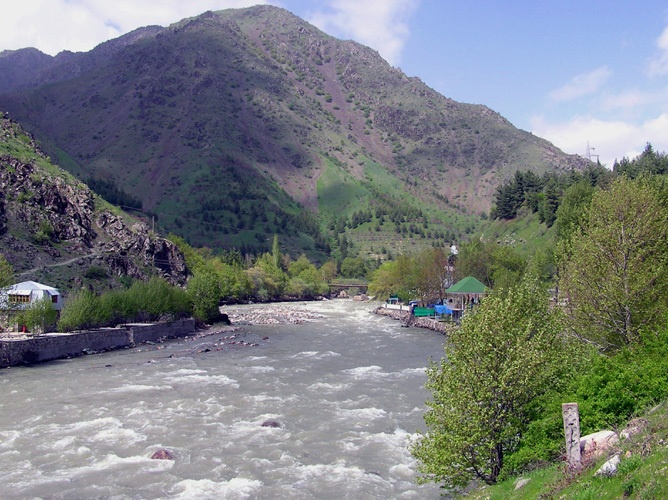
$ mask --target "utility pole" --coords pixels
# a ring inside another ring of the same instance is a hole
[[[592,161],[592,157],[596,157],[596,160],[598,163],[599,159],[599,155],[597,154],[593,154],[590,152],[595,150],[595,148],[594,147],[590,147],[589,142],[588,140],[587,143],[586,158],[591,161]]]

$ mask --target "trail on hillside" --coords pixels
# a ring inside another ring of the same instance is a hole
[[[33,273],[45,268],[50,267],[56,267],[65,266],[73,263],[79,260],[100,255],[102,252],[98,250],[85,255],[73,257],[64,261],[54,263],[50,264],[45,264],[22,272],[16,273],[16,276],[20,276]]]

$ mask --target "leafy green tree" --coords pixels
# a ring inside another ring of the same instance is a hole
[[[596,189],[585,179],[572,185],[566,190],[556,213],[556,223],[555,225],[558,237],[565,240],[570,239],[570,236],[581,226],[588,207]]]
[[[99,300],[93,291],[86,290],[80,290],[68,298],[62,310],[58,326],[59,329],[66,332],[85,329],[93,325],[99,324],[103,315]]]
[[[291,277],[295,277],[305,270],[315,268],[313,265],[303,253],[297,260],[290,263],[288,267],[288,275]]]
[[[534,277],[529,276],[503,294],[493,293],[485,298],[479,306],[463,319],[461,328],[453,332],[445,348],[445,357],[428,368],[428,387],[433,397],[427,404],[429,409],[424,417],[428,430],[413,442],[411,450],[420,463],[421,481],[444,482],[447,487],[467,485],[474,478],[490,484],[495,483],[504,465],[504,457],[517,447],[528,421],[527,409],[532,400],[560,381],[565,375],[566,359],[570,349],[570,341],[563,335],[559,314],[549,309],[547,295]]]
[[[8,287],[13,284],[14,278],[14,271],[11,265],[1,253],[0,255],[0,290]]]
[[[402,254],[392,261],[386,261],[377,269],[372,273],[372,277],[368,287],[368,293],[376,297],[380,300],[384,300],[388,298],[392,295],[396,295],[402,300],[406,301],[412,299],[413,289],[411,282],[413,269],[413,264],[412,260],[409,256]]]
[[[341,266],[341,273],[343,277],[350,278],[364,278],[368,271],[367,267],[363,259],[359,257],[347,257],[342,260]]]
[[[448,258],[448,254],[441,248],[426,248],[418,254],[414,260],[412,276],[413,287],[416,292],[416,297],[420,297],[424,301],[428,301],[434,299],[444,299],[448,282],[451,277],[451,273]]]
[[[204,272],[198,272],[189,279],[187,286],[187,292],[193,306],[193,317],[199,321],[206,322],[216,321],[220,314],[219,306],[220,294],[220,289],[218,280],[215,274]]]
[[[477,239],[461,245],[456,267],[458,280],[467,276],[473,276],[490,288],[506,287],[518,282],[522,276],[526,267],[526,261],[511,247],[490,242],[484,242]]]
[[[277,269],[281,269],[281,253],[280,251],[278,235],[274,235],[272,246],[272,250],[273,264]]]
[[[567,300],[571,327],[581,336],[594,341],[604,348],[616,348],[637,342],[642,328],[652,328],[663,320],[668,300],[668,216],[654,189],[641,179],[633,182],[622,176],[607,189],[594,194],[581,229],[576,230],[569,245],[563,245],[564,263],[560,281],[560,291]]]
[[[319,270],[323,281],[327,284],[329,284],[337,274],[336,263],[332,261],[328,261],[321,266]]]
[[[275,255],[266,253],[257,258],[254,266],[246,272],[253,285],[253,290],[260,299],[265,300],[278,299],[283,293],[288,283],[288,276],[276,263]]]
[[[32,303],[20,313],[17,319],[18,323],[26,326],[29,331],[44,333],[56,323],[57,315],[57,311],[53,308],[53,304],[49,298],[46,298]]]

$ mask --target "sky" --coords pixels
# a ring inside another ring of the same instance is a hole
[[[658,152],[668,152],[668,2],[661,0],[261,0],[23,0],[3,3],[1,14],[0,51],[33,46],[52,56],[63,50],[88,51],[102,42],[146,25],[166,25],[212,10],[246,7],[260,3],[281,6],[336,38],[351,39],[375,49],[387,62],[413,77],[417,77],[443,95],[457,101],[485,105],[508,119],[513,125],[548,140],[567,153],[588,156],[611,168],[616,160],[638,156],[649,142]]]

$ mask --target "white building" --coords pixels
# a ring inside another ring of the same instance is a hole
[[[4,289],[0,290],[0,310],[19,310],[27,308],[31,304],[46,299],[50,300],[54,309],[60,311],[63,306],[63,299],[59,291],[55,288],[32,281],[27,281],[12,285]]]

